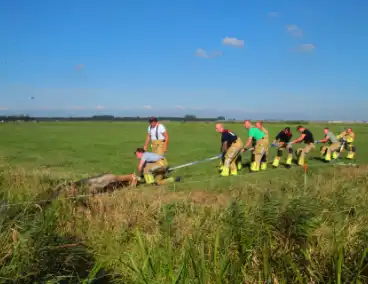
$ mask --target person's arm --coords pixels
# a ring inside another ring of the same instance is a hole
[[[167,131],[164,127],[164,131],[163,134],[165,138],[164,151],[165,152],[167,152],[169,140],[169,136]]]
[[[254,134],[254,132],[252,128],[248,131],[248,139],[245,145],[242,150],[243,153],[248,148],[251,146]]]
[[[262,125],[262,130],[261,128],[262,132],[266,133],[264,134],[267,135],[268,135],[268,130],[266,130]]]
[[[341,139],[342,138],[346,135],[346,132],[344,131],[340,133],[337,137],[337,139]]]
[[[286,141],[289,141],[285,144],[288,144],[291,140],[293,136],[290,132],[290,134],[289,139]]]
[[[138,172],[141,173],[142,173],[143,168],[145,161],[144,159],[141,159],[138,166]]]
[[[148,149],[148,145],[150,141],[151,138],[150,133],[150,129],[148,129],[148,131],[145,142],[144,146],[144,150],[147,150]]]
[[[228,138],[229,134],[226,132],[225,132],[221,134],[221,142],[222,144],[221,151],[223,154],[227,151],[228,147],[228,140],[229,136]]]
[[[276,143],[280,138],[280,133],[278,133],[273,142],[272,143],[272,144],[276,144]]]
[[[329,141],[330,138],[327,136],[323,139],[318,141],[320,142],[318,143],[327,143],[325,142]]]
[[[303,133],[300,137],[295,140],[289,143],[292,144],[299,143],[300,142],[304,140],[302,139],[304,139],[306,135],[304,134]]]
[[[249,137],[243,149],[243,151],[250,147],[251,146],[253,137]]]
[[[222,144],[222,152],[225,153],[227,151],[228,147],[228,142],[226,141],[225,140]]]

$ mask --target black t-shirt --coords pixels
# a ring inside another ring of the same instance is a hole
[[[312,133],[307,129],[306,129],[301,133],[304,134],[305,134],[305,136],[303,140],[305,144],[314,143],[314,138]]]
[[[237,136],[235,133],[231,132],[231,130],[224,130],[222,133],[221,139],[221,143],[227,142],[227,146],[230,147],[232,143],[236,141],[238,137]]]
[[[284,131],[280,131],[282,132],[279,132],[277,136],[276,135],[275,140],[280,140],[278,141],[286,143],[290,142],[290,141],[292,137],[292,133],[291,132],[285,133]]]

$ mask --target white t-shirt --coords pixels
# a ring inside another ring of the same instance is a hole
[[[156,126],[151,128],[151,126],[148,127],[148,132],[150,135],[152,141],[157,140],[165,140],[165,136],[163,134],[166,130],[166,128],[161,124],[157,124]],[[158,137],[155,136],[157,135]]]

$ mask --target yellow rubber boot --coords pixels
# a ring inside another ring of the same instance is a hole
[[[250,165],[250,170],[253,171],[255,167],[255,162],[251,162]]]
[[[298,161],[298,165],[300,166],[304,166],[304,156],[301,154],[299,157]]]
[[[286,165],[291,166],[292,162],[292,156],[289,156],[286,161]]]
[[[259,171],[260,169],[260,164],[259,163],[255,163],[255,171]]]
[[[238,170],[236,169],[232,169],[234,170],[231,170],[230,174],[234,176],[237,176],[238,174]]]
[[[155,180],[152,174],[146,174],[145,173],[144,178],[147,184],[152,184],[156,181]]]
[[[325,161],[331,161],[331,154],[328,152],[327,152],[325,157]]]
[[[349,159],[354,159],[354,154],[356,154],[352,152],[348,154],[346,158]]]
[[[276,168],[279,166],[280,161],[280,157],[275,157],[275,158],[273,162],[272,166]]]
[[[250,168],[252,172],[255,172],[259,171],[260,167],[258,163],[254,162],[251,164],[251,168]]]
[[[221,173],[219,174],[222,176],[229,176],[230,171],[229,167],[226,167],[224,166]]]
[[[250,166],[250,170],[253,171],[255,171],[255,165],[256,163],[255,162],[251,162]]]
[[[267,169],[267,163],[266,162],[262,162],[261,165],[260,169],[262,170],[262,171]]]
[[[237,164],[237,169],[240,170],[243,168],[242,164],[243,163],[239,162]]]

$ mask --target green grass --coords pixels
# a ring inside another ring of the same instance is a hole
[[[21,283],[92,283],[139,283],[367,283],[368,279],[368,225],[367,197],[368,181],[368,152],[364,146],[368,139],[368,126],[355,125],[358,168],[333,167],[311,158],[319,155],[317,148],[310,156],[306,185],[303,170],[296,166],[289,170],[279,168],[253,174],[244,169],[238,177],[219,178],[215,161],[178,170],[175,174],[183,177],[183,183],[161,187],[147,187],[120,191],[87,199],[87,207],[80,205],[79,200],[59,199],[48,205],[38,202],[41,194],[53,187],[53,181],[59,178],[76,179],[107,171],[126,174],[136,170],[137,160],[132,152],[144,142],[147,125],[140,123],[83,123],[0,124],[1,141],[0,146],[0,199],[12,204],[27,203],[0,208],[0,284],[12,280]],[[167,158],[172,166],[217,155],[220,147],[220,138],[212,123],[165,123],[171,136]],[[246,132],[240,124],[228,124],[229,128],[246,140]],[[309,125],[316,139],[323,139],[323,125]],[[286,125],[266,125],[272,137]],[[333,126],[332,131],[337,132],[343,131],[343,126]],[[244,154],[243,158],[247,160],[250,154]]]

